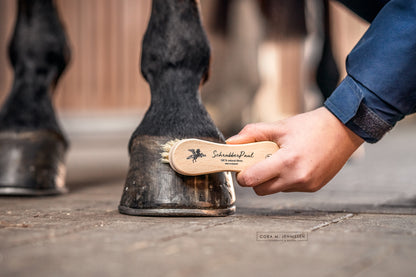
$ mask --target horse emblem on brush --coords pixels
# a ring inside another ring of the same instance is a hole
[[[200,149],[187,149],[193,154],[189,156],[188,155],[187,159],[192,159],[193,164],[194,163],[196,162],[198,158],[202,158],[207,156],[203,153],[202,153]]]

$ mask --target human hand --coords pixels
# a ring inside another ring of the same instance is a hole
[[[275,123],[264,123],[250,124],[243,128],[239,134],[228,139],[227,144],[237,144],[261,141],[273,141],[277,143],[280,149],[270,157],[245,169],[237,174],[237,181],[242,186],[252,187],[258,195],[266,195],[279,192],[292,192],[296,191],[307,192],[315,192],[329,182],[341,169],[352,154],[364,141],[341,122],[326,108],[320,108],[313,111],[297,115]]]

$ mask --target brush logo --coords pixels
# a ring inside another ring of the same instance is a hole
[[[187,159],[192,159],[192,161],[193,163],[197,161],[198,158],[202,158],[207,156],[203,153],[202,153],[200,149],[187,149],[193,154],[189,156],[188,155]]]

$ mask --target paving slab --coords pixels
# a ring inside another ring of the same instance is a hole
[[[416,148],[413,143],[416,136],[416,123],[411,120],[400,125],[377,145],[365,145],[364,157],[352,159],[332,182],[317,193],[284,193],[263,197],[257,197],[251,189],[236,187],[237,201],[237,213],[233,216],[214,218],[182,217],[138,217],[119,214],[117,210],[128,165],[127,150],[128,132],[95,135],[71,134],[72,148],[68,161],[68,185],[71,193],[55,197],[0,197],[0,276],[304,276],[416,276]]]

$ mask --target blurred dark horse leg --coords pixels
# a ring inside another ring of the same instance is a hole
[[[199,89],[208,77],[210,50],[207,38],[201,25],[198,2],[194,0],[153,0],[150,20],[143,40],[141,70],[151,89],[151,104],[141,123],[132,135],[129,146],[130,166],[119,207],[119,212],[131,215],[162,215],[221,216],[233,213],[235,197],[231,174],[222,173],[193,177],[182,176],[174,172],[168,164],[161,163],[161,145],[172,139],[180,139],[193,137],[222,142],[223,137],[211,120],[200,100]]]
[[[275,120],[283,116],[304,112],[303,97],[304,86],[303,61],[304,42],[307,34],[306,22],[311,23],[309,11],[305,13],[306,4],[320,10],[317,15],[319,23],[313,22],[319,29],[319,37],[322,41],[318,51],[319,59],[311,70],[309,82],[317,83],[323,98],[327,98],[336,87],[339,80],[339,72],[333,56],[330,33],[328,0],[306,2],[301,0],[207,0],[203,3],[208,3],[212,6],[207,13],[208,25],[211,34],[215,39],[216,59],[214,58],[214,80],[203,90],[203,98],[221,131],[227,136],[237,133],[245,124],[244,120],[255,121],[262,121]],[[245,6],[250,6],[250,12],[244,11]],[[255,36],[256,30],[263,35]],[[277,70],[277,74],[273,74],[273,70]],[[271,64],[275,68],[270,70]],[[254,111],[250,112],[250,106]]]
[[[321,92],[324,100],[330,96],[337,86],[340,79],[340,75],[332,50],[330,26],[329,0],[322,0],[323,28],[322,32],[323,38],[323,42],[321,58],[320,58],[316,72],[316,82]]]
[[[256,108],[260,114],[257,120],[266,121],[272,121],[296,114],[304,111],[303,90],[304,83],[303,76],[303,60],[304,44],[307,32],[305,18],[305,0],[262,0],[259,1],[264,21],[265,34],[260,49],[259,64],[262,83],[258,92],[263,98],[258,100]],[[274,105],[269,106],[270,112],[270,117],[267,113],[261,112],[271,103]]]
[[[251,110],[259,83],[257,60],[258,45],[262,34],[261,25],[261,15],[257,1],[249,0],[206,0],[202,2],[204,20],[214,49],[211,71],[212,81],[205,86],[202,92],[203,101],[218,127],[227,138],[239,132],[250,119],[251,115]]]
[[[304,0],[216,0],[212,15],[208,18],[211,32],[221,46],[216,48],[216,56],[222,58],[214,60],[214,73],[215,77],[214,84],[209,84],[203,93],[204,101],[215,119],[222,132],[228,136],[235,134],[248,122],[257,121],[273,121],[290,114],[294,114],[303,111],[302,79],[302,69],[303,45],[306,33],[304,6]],[[221,43],[228,47],[222,53],[218,54],[218,49],[222,50]],[[210,3],[214,0],[205,0]]]
[[[68,144],[57,122],[51,99],[56,85],[69,59],[69,49],[66,42],[65,34],[54,5],[51,0],[19,0],[17,19],[13,35],[9,47],[9,57],[14,70],[14,81],[12,89],[0,111],[0,194],[11,195],[36,195],[57,194],[65,192],[65,172],[64,157]]]

